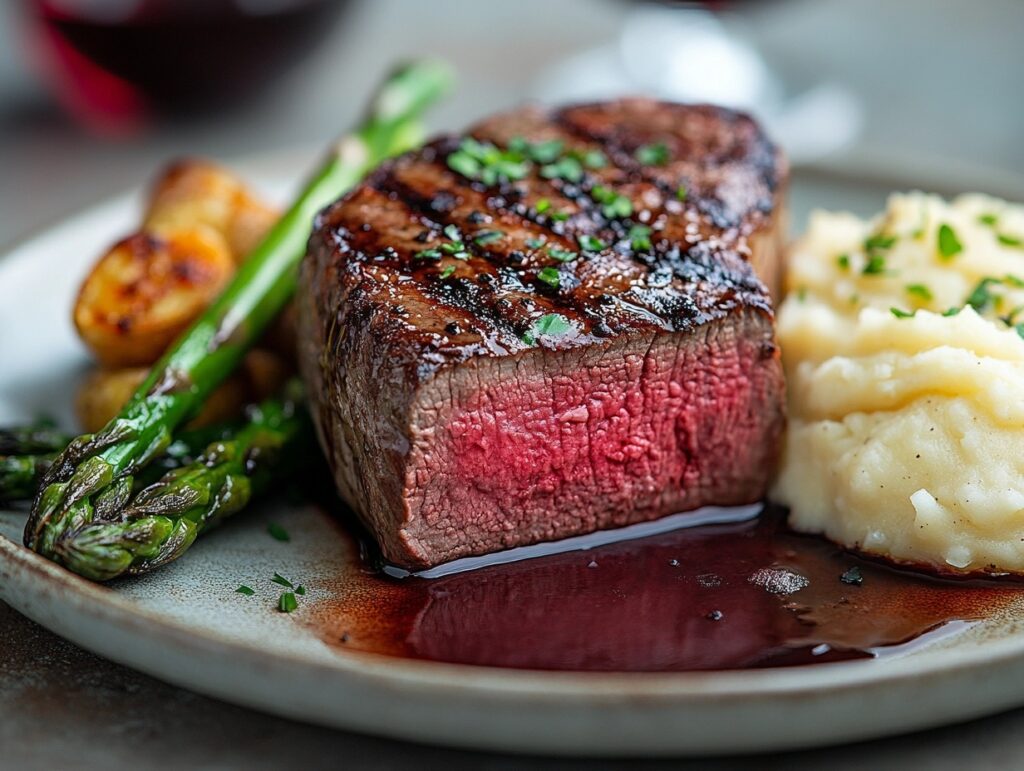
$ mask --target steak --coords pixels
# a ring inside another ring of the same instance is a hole
[[[784,389],[769,290],[777,285],[786,166],[781,154],[749,116],[725,109],[633,99],[547,110],[531,106],[488,119],[461,137],[444,137],[385,164],[318,217],[302,269],[299,295],[300,357],[318,433],[341,494],[375,536],[387,560],[414,570],[462,557],[634,523],[704,506],[751,503],[764,496],[784,422]]]

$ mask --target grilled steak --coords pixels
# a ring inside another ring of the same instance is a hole
[[[318,218],[302,273],[299,297],[300,355],[320,438],[342,495],[376,536],[388,561],[415,569],[466,556],[623,525],[708,505],[748,504],[764,495],[783,423],[783,385],[768,289],[777,283],[781,203],[786,177],[785,161],[748,116],[714,107],[627,100],[549,110],[525,108],[487,120],[462,137],[446,137],[386,164]]]

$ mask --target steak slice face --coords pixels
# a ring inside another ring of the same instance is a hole
[[[626,100],[547,111],[531,107],[491,118],[462,138],[447,137],[383,165],[356,189],[319,215],[302,270],[299,298],[300,358],[320,439],[343,497],[360,515],[392,563],[416,569],[466,556],[633,523],[703,506],[750,503],[764,496],[784,421],[782,378],[768,289],[777,282],[785,162],[750,118],[721,108]]]

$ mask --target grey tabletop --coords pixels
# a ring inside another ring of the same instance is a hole
[[[189,153],[229,159],[290,147],[316,146],[352,120],[371,85],[396,59],[423,54],[443,55],[460,71],[459,91],[435,116],[437,127],[453,127],[511,103],[565,91],[565,60],[589,49],[615,50],[628,16],[644,11],[639,3],[592,0],[520,0],[510,3],[457,0],[366,0],[351,3],[325,43],[262,100],[216,117],[156,126],[137,134],[113,138],[86,133],[57,109],[36,73],[20,55],[32,31],[11,2],[0,5],[0,246],[10,245],[77,211],[145,180],[165,159]],[[790,125],[801,118],[797,98],[822,81],[840,86],[855,121],[842,147],[824,155],[791,148],[807,158],[797,167],[792,204],[797,229],[811,206],[844,206],[867,213],[882,207],[884,190],[917,185],[950,194],[973,187],[1024,200],[1024,104],[1018,97],[1024,66],[1019,44],[1024,34],[1024,5],[1017,0],[905,0],[899,4],[883,0],[790,0],[738,6],[736,17],[725,19],[729,33],[756,46],[777,82],[766,111],[786,104]],[[381,767],[519,768],[524,759],[430,748],[296,724],[192,694],[102,660],[62,640],[0,604],[0,768],[178,768]],[[1024,710],[965,725],[852,746],[769,757],[673,762],[675,768],[960,768],[968,764],[996,769],[1024,766]],[[556,767],[619,767],[617,762],[530,759],[532,765]]]

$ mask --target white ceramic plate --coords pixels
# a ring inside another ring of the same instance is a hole
[[[342,565],[355,559],[350,543],[326,515],[310,507],[281,504],[244,516],[200,541],[183,560],[150,576],[105,588],[83,581],[20,547],[24,512],[0,512],[0,597],[24,614],[82,647],[167,681],[232,702],[309,722],[435,743],[526,752],[641,755],[748,751],[803,747],[885,735],[983,715],[1024,703],[1024,634],[1010,610],[939,641],[882,660],[734,672],[655,674],[552,673],[440,664],[353,652],[328,643],[310,620],[318,603],[330,601]],[[108,203],[63,223],[0,259],[0,423],[23,421],[42,410],[69,422],[72,385],[88,363],[68,321],[71,298],[87,265],[110,240],[130,230],[137,213],[133,196]],[[286,615],[272,609],[280,588],[268,580],[275,571],[301,581],[310,589],[297,612]],[[292,541],[282,544],[266,536],[270,518],[287,524]],[[247,599],[233,592],[240,582],[254,587],[257,595]],[[285,187],[264,175],[269,191],[280,195]],[[286,174],[294,174],[295,163],[278,163]]]

